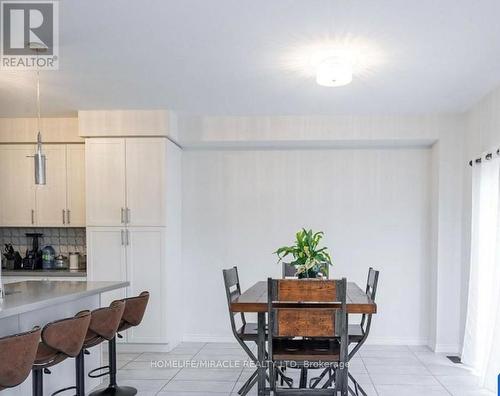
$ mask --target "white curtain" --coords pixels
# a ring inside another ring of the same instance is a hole
[[[497,377],[500,372],[500,209],[500,158],[494,154],[492,159],[488,160],[483,159],[481,164],[473,164],[473,177],[471,253],[468,307],[462,361],[473,369],[474,373],[479,376],[481,385],[495,392]]]

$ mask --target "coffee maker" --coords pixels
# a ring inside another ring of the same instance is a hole
[[[23,260],[22,265],[22,269],[29,270],[33,270],[42,269],[42,253],[39,249],[39,238],[43,237],[43,234],[39,233],[25,233],[26,237],[32,238],[32,249],[27,249],[25,258]]]

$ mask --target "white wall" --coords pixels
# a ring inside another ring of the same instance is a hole
[[[427,342],[429,317],[429,295],[430,176],[431,154],[429,149],[417,149],[308,150],[186,151],[183,158],[183,257],[185,276],[192,281],[185,297],[189,314],[185,320],[185,339],[219,339],[230,334],[221,269],[237,264],[244,288],[269,276],[280,276],[280,267],[272,253],[277,247],[292,242],[294,232],[303,226],[326,231],[326,243],[331,249],[335,263],[332,273],[335,278],[345,276],[363,286],[368,267],[373,266],[381,270],[379,294],[379,313],[374,323],[371,342],[419,344]]]
[[[176,275],[182,271],[182,220],[181,216],[182,212],[182,150],[173,143],[169,141],[167,144],[167,180],[166,191],[168,228],[166,226],[166,239],[167,283],[166,292],[167,306],[167,328],[169,348],[175,347],[182,339],[182,323],[184,310],[180,301],[182,297],[183,289],[183,283],[179,281],[179,277]]]
[[[209,150],[224,149],[227,155],[234,155],[233,168],[239,169],[239,158],[244,159],[249,147],[264,156],[267,150],[295,149],[298,154],[306,148],[321,149],[326,152],[330,149],[372,150],[386,148],[412,149],[432,146],[428,159],[429,175],[426,186],[430,198],[429,213],[427,262],[420,261],[422,273],[428,273],[426,278],[410,277],[410,281],[426,284],[428,320],[424,323],[425,330],[414,323],[412,333],[402,330],[400,341],[406,343],[427,340],[428,345],[438,351],[455,352],[460,350],[461,302],[466,291],[456,285],[462,284],[462,201],[464,160],[463,155],[463,135],[465,119],[462,115],[429,115],[425,116],[398,116],[278,117],[181,117],[179,124],[179,141],[188,151],[184,151],[184,177],[183,203],[195,208],[201,205],[199,198],[191,197],[194,193],[189,186],[196,182],[201,187],[198,193],[213,192],[211,184],[219,173],[227,175],[218,188],[222,189],[226,185],[244,185],[244,178],[238,179],[236,170],[228,175],[222,160],[206,161],[206,167],[217,167],[208,175],[204,167],[195,176],[190,159],[210,154]],[[209,234],[218,238],[216,246],[227,246],[217,251],[216,263],[204,263],[187,240],[192,241],[191,227],[195,225],[190,214],[192,210],[185,207],[183,213],[183,263],[189,275],[199,274],[217,299],[217,308],[225,302],[215,278],[206,277],[206,271],[219,272],[227,260],[242,261],[228,246],[246,246],[244,255],[250,255],[255,250],[270,252],[277,244],[257,246],[242,243],[235,234],[220,234],[224,229],[216,219],[225,218],[238,219],[242,204],[230,199],[223,208],[218,208],[210,229],[199,234],[196,243],[211,251],[213,239]],[[186,319],[185,338],[206,340],[227,333],[227,321],[221,323],[216,314],[211,322],[214,330],[206,334],[195,325],[196,320]],[[252,270],[243,274],[246,285],[268,274],[261,271],[269,267],[259,261]],[[390,340],[397,343],[397,338],[379,328],[377,338],[371,338],[372,342]],[[191,309],[200,293],[196,288],[192,295],[187,297],[187,309]],[[395,185],[394,179],[386,178],[379,183],[391,192]],[[269,203],[259,197],[260,210],[264,211]],[[364,284],[364,275],[353,274],[354,280]],[[291,217],[295,214],[289,206],[284,206],[286,216]],[[260,224],[268,224],[253,216],[248,220]],[[393,247],[386,241],[380,248],[388,251]],[[339,240],[335,238],[333,247],[342,251]],[[255,173],[260,163],[254,162],[250,167]],[[217,196],[210,194],[207,199],[216,203]],[[350,248],[354,242],[346,240],[341,243]],[[356,158],[350,161],[354,167],[360,166]],[[409,260],[413,262],[418,255],[413,251]],[[287,159],[287,167],[293,167],[295,162]],[[389,326],[399,326],[401,321],[391,322]],[[381,224],[369,218],[376,228]],[[238,223],[235,229],[248,227]],[[420,225],[413,218],[415,230]],[[361,176],[354,174],[353,183]],[[229,245],[223,245],[227,235]],[[277,232],[285,227],[276,226]],[[263,232],[270,227],[260,227]]]

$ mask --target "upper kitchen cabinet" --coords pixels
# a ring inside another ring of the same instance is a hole
[[[125,192],[125,139],[113,139],[86,139],[86,152],[85,156],[86,160],[86,202],[87,226],[112,226],[125,224],[125,209],[126,205]]]
[[[34,182],[34,163],[32,157],[36,148],[32,145],[5,144],[0,146],[0,174],[4,187],[0,192],[0,226],[39,226],[76,227],[85,225],[84,156],[84,146],[80,144],[44,144],[44,152],[47,158],[46,167],[47,178],[46,185],[36,186]]]
[[[86,143],[86,162],[87,176],[86,180],[87,196],[87,226],[166,226],[166,201],[165,197],[166,159],[167,142],[165,138],[87,138]]]
[[[68,226],[80,227],[84,227],[86,223],[85,192],[85,146],[81,144],[75,144],[71,145],[67,145],[66,156],[66,205],[67,209],[66,216],[66,221]]]
[[[36,221],[37,225],[52,226],[60,227],[66,225],[66,145],[45,144],[43,149],[47,159],[46,164],[46,185],[35,186],[36,192]]]
[[[7,145],[0,145],[0,176],[2,184],[2,188],[0,188],[0,225],[5,226],[31,226],[36,224],[35,201],[34,168],[33,158],[27,158],[34,153],[34,145],[19,145],[9,144]]]
[[[126,216],[127,224],[133,226],[164,226],[166,217],[165,181],[166,177],[166,147],[167,141],[163,138],[126,138],[126,191],[127,211]]]

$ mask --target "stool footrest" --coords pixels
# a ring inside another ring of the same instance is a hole
[[[66,391],[75,389],[75,390],[77,389],[76,386],[72,386],[64,388],[58,390],[55,392],[50,395],[53,396],[54,396]]]
[[[93,378],[99,378],[103,376],[108,375],[110,374],[110,370],[109,372],[110,366],[108,365],[100,367],[99,367],[90,371],[89,370],[88,377]],[[105,369],[109,370],[103,373],[95,374],[93,374],[104,369]]]

